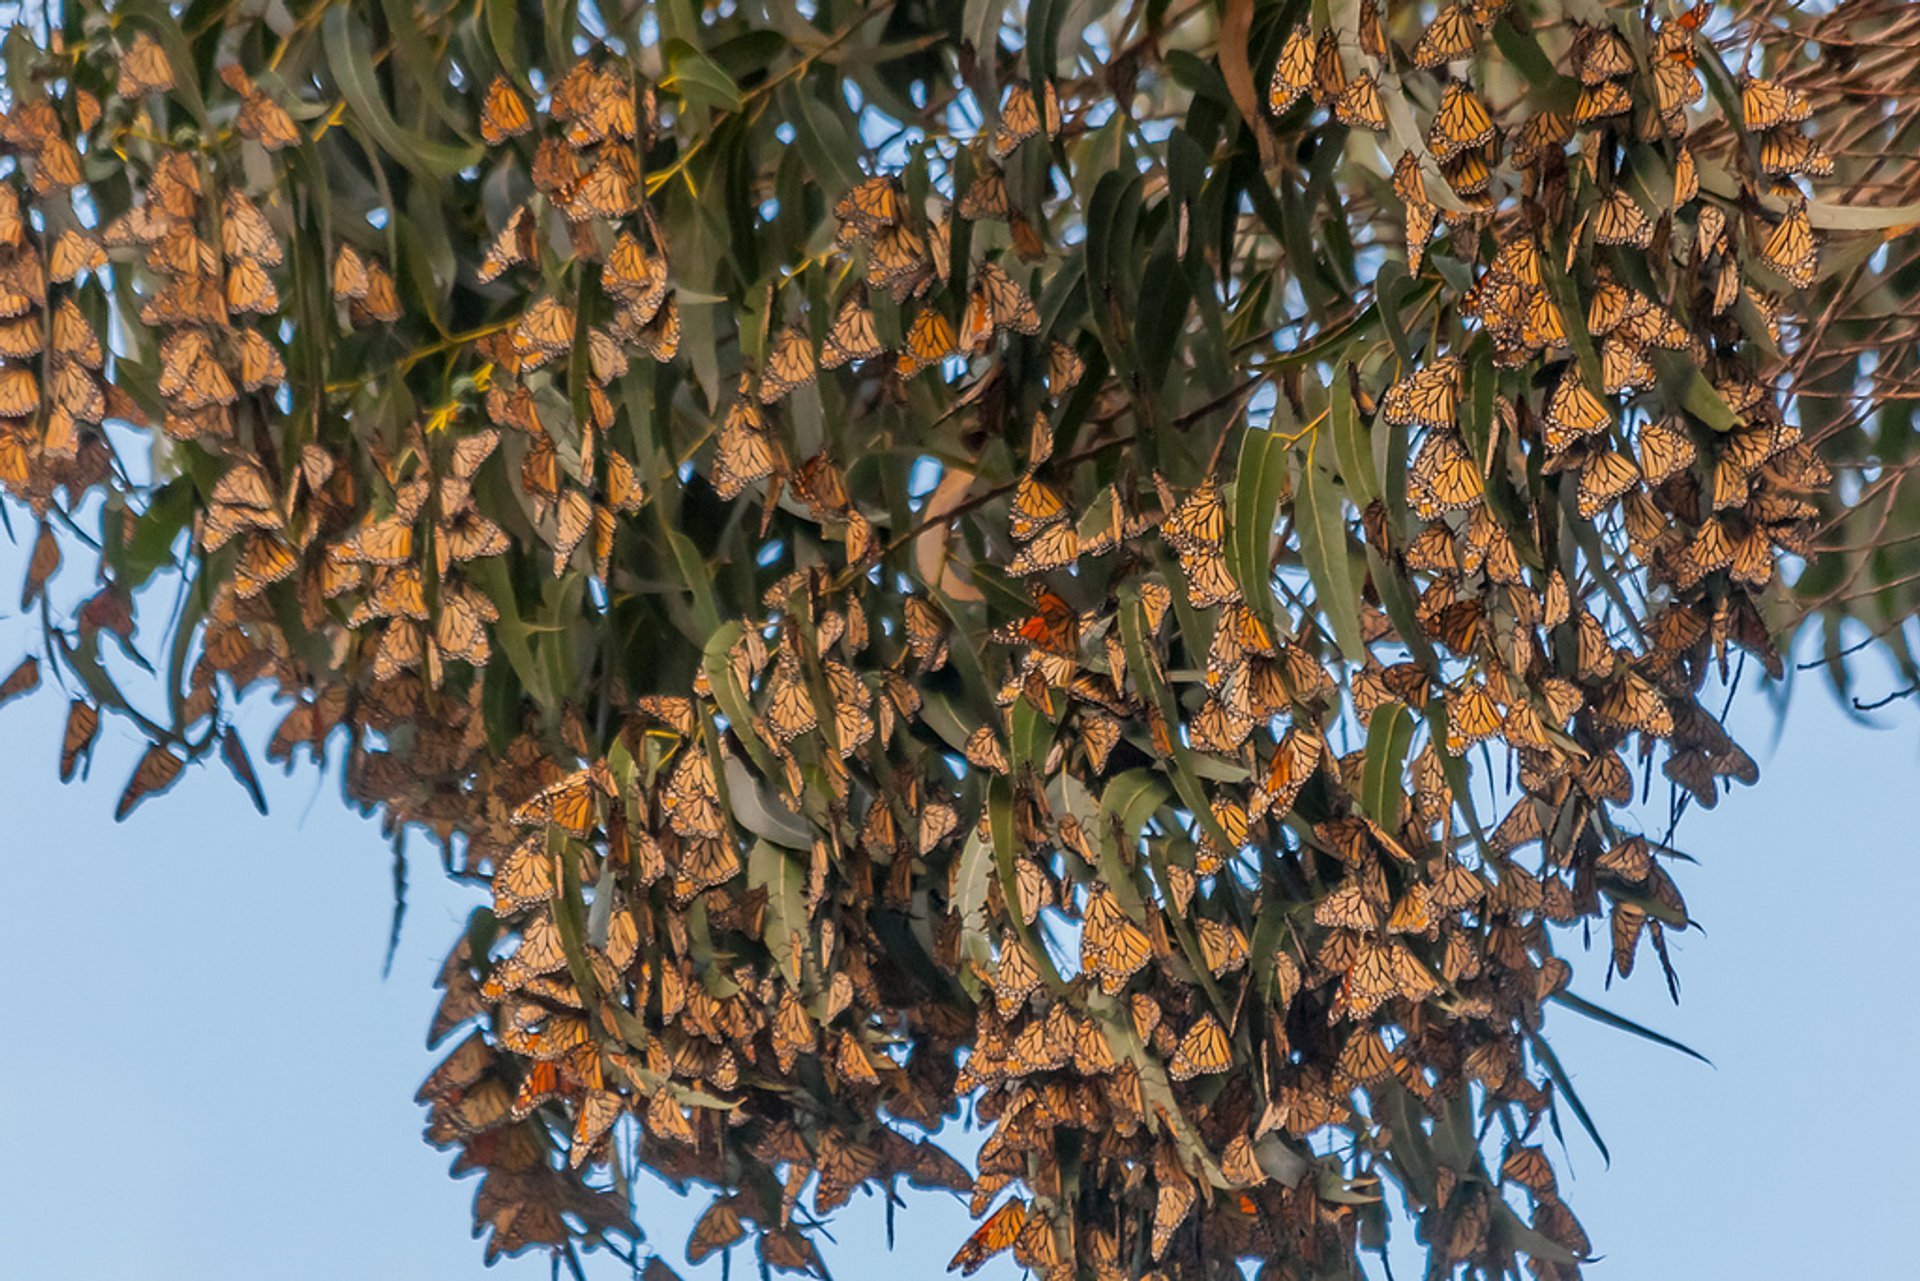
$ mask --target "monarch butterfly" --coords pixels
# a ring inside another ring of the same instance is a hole
[[[98,239],[76,229],[68,229],[56,241],[49,255],[48,274],[52,280],[63,283],[73,280],[80,272],[97,270],[108,262],[105,252]]]
[[[1810,102],[1798,90],[1763,79],[1743,75],[1738,81],[1741,93],[1741,108],[1745,128],[1751,131],[1771,130],[1780,126],[1798,124],[1810,120],[1812,113]]]
[[[976,270],[989,302],[992,326],[1028,336],[1038,334],[1040,326],[1040,316],[1032,298],[995,262],[980,262]]]
[[[266,314],[277,310],[279,306],[277,291],[271,279],[255,259],[242,257],[233,261],[228,269],[225,284],[226,309],[232,314],[249,313]]]
[[[43,350],[45,343],[43,328],[40,318],[31,314],[15,320],[10,320],[0,323],[0,356],[15,360],[20,360],[37,355]],[[71,298],[63,302],[70,305]]]
[[[515,349],[524,356],[533,353],[552,354],[568,350],[573,346],[575,331],[575,316],[573,310],[552,297],[546,297],[537,301],[522,316],[512,331]]]
[[[1683,145],[1678,150],[1673,172],[1672,183],[1673,191],[1669,207],[1676,210],[1692,201],[1698,196],[1700,188],[1697,164],[1692,149]]]
[[[602,284],[627,307],[636,311],[640,324],[650,320],[664,298],[667,284],[667,264],[664,257],[649,255],[631,232],[623,230],[617,235],[602,275]],[[529,225],[525,257],[532,256],[532,238]],[[519,219],[526,209],[523,205],[514,218]]]
[[[556,576],[562,574],[572,554],[590,531],[593,517],[591,500],[578,490],[568,489],[561,497],[558,504],[556,530],[551,542],[553,549],[553,571]]]
[[[394,281],[387,269],[376,261],[365,264],[366,287],[363,297],[350,304],[350,310],[357,324],[380,323],[391,323],[398,320],[401,313]]]
[[[898,224],[888,228],[874,240],[869,252],[866,280],[869,284],[884,288],[893,296],[896,302],[903,301],[928,274],[932,269],[928,259],[927,241],[906,225]]]
[[[956,206],[957,213],[965,220],[1007,219],[1011,211],[1011,207],[1003,173],[998,167],[989,163],[980,169]]]
[[[1272,73],[1268,87],[1267,106],[1273,114],[1280,115],[1314,84],[1315,44],[1306,27],[1295,27],[1286,39]]]
[[[1578,487],[1577,508],[1583,518],[1592,519],[1639,482],[1640,472],[1624,454],[1611,451],[1601,451],[1590,458],[1582,470]]]
[[[1074,348],[1057,340],[1049,343],[1046,382],[1049,397],[1058,401],[1077,385],[1085,372],[1085,363]]]
[[[1664,700],[1654,688],[1635,673],[1629,671],[1621,674],[1620,678],[1594,708],[1594,714],[1604,720],[1658,738],[1670,737],[1674,727],[1673,717]]]
[[[1009,943],[1003,949],[990,978],[997,1008],[1003,1019],[1012,1019],[1040,983],[1039,972],[1022,946]]]
[[[492,656],[485,622],[497,621],[497,611],[484,596],[464,591],[445,593],[439,615],[435,621],[434,639],[445,658],[469,663],[476,668],[484,667]]]
[[[992,307],[984,282],[976,276],[963,311],[957,338],[957,346],[962,352],[984,352],[994,333]]]
[[[1630,51],[1622,40],[1611,32],[1597,27],[1589,27],[1584,30],[1582,37],[1576,45],[1574,59],[1579,80],[1586,85],[1597,85],[1603,81],[1632,75],[1635,70]]]
[[[367,264],[352,246],[342,243],[337,252],[332,275],[332,291],[337,302],[365,298],[369,287]]]
[[[1631,96],[1625,86],[1616,81],[1608,80],[1582,87],[1576,102],[1571,121],[1577,127],[1585,127],[1603,119],[1628,113],[1632,108]]]
[[[282,264],[284,252],[265,217],[254,203],[239,191],[230,191],[223,205],[221,234],[222,252],[230,260],[249,259],[266,268]]]
[[[1349,882],[1327,895],[1315,908],[1312,918],[1316,924],[1326,927],[1369,933],[1379,928],[1381,921],[1380,911],[1364,887],[1359,882]]]
[[[804,1006],[789,989],[784,992],[771,1023],[771,1038],[776,1057],[780,1062],[783,1070],[789,1070],[799,1054],[813,1054],[817,1044],[817,1032],[812,1019]]]
[[[1132,976],[1146,964],[1151,954],[1151,942],[1146,933],[1129,919],[1108,890],[1098,887],[1090,891],[1086,906],[1081,942],[1082,967],[1096,975],[1103,990],[1112,995],[1118,993]]]
[[[176,780],[183,768],[183,761],[162,745],[155,744],[150,746],[137,765],[115,808],[115,821],[123,821],[142,800],[165,790]]]
[[[1335,1066],[1335,1076],[1343,1088],[1365,1087],[1391,1073],[1395,1065],[1395,1057],[1385,1044],[1379,1033],[1370,1029],[1357,1029],[1342,1047]]]
[[[99,369],[106,359],[106,352],[100,348],[100,339],[73,298],[61,298],[59,307],[54,312],[54,355],[65,361],[74,361],[87,369]]]
[[[993,639],[1012,644],[1026,643],[1048,653],[1070,658],[1077,655],[1079,639],[1079,616],[1065,600],[1050,590],[1042,589],[1036,600],[1037,612],[1025,619],[997,630]]]
[[[892,176],[883,175],[866,178],[842,196],[835,204],[834,215],[840,226],[838,238],[842,244],[870,241],[900,220],[901,209],[900,192]]]
[[[1655,381],[1655,372],[1639,346],[1616,335],[1605,340],[1601,349],[1602,391],[1609,396],[1651,387]]]
[[[716,491],[722,499],[731,500],[743,492],[747,486],[770,475],[775,469],[775,457],[770,443],[761,428],[758,410],[742,399],[730,411],[719,435],[711,478]]]
[[[1009,771],[1010,766],[994,727],[990,724],[982,724],[970,735],[963,748],[963,754],[966,760],[976,768],[1003,775]]]
[[[162,345],[158,391],[188,409],[197,409],[212,404],[231,404],[239,394],[215,355],[206,332],[198,329],[176,330]],[[11,413],[0,403],[0,414]]]
[[[988,143],[988,154],[996,161],[1003,161],[1024,142],[1044,131],[1049,139],[1057,136],[1060,127],[1059,108],[1055,90],[1051,82],[1044,83],[1041,104],[1036,104],[1031,86],[1024,82],[1015,82],[1010,88],[1006,99],[1001,108],[999,121]]]
[[[1162,536],[1177,552],[1196,552],[1219,549],[1226,533],[1226,511],[1217,482],[1209,478],[1198,487],[1168,515],[1161,527]]]
[[[0,705],[8,702],[37,688],[40,682],[40,676],[38,659],[30,655],[23,659],[0,684]]]
[[[569,122],[566,138],[569,145],[581,148],[609,137],[632,138],[638,131],[638,109],[629,82],[609,68],[598,68],[582,57],[553,88],[551,109],[554,119]]]
[[[1232,1065],[1232,1046],[1224,1029],[1212,1013],[1203,1013],[1183,1036],[1168,1064],[1168,1073],[1175,1080],[1188,1080],[1201,1075],[1210,1075],[1228,1070]]]
[[[696,1266],[714,1253],[727,1248],[744,1238],[746,1234],[734,1197],[717,1198],[696,1222],[687,1247],[687,1259]],[[655,1095],[656,1099],[668,1097],[664,1089]]]
[[[1657,103],[1662,115],[1673,113],[1698,100],[1704,91],[1695,69],[1695,59],[1691,49],[1689,36],[1682,30],[1669,28],[1661,31],[1654,41],[1652,65]]]
[[[165,93],[175,84],[174,71],[162,46],[147,31],[139,31],[118,59],[118,76],[117,95],[123,98],[136,98],[149,93]]]
[[[1411,425],[1439,429],[1450,428],[1454,425],[1459,389],[1460,363],[1457,357],[1445,356],[1389,386],[1381,402],[1381,412],[1388,422],[1397,425]]]
[[[664,297],[654,314],[631,336],[655,361],[663,363],[670,362],[677,355],[681,334],[681,320],[676,298],[671,292]],[[639,315],[637,308],[632,314]]]
[[[1596,242],[1603,245],[1630,245],[1644,250],[1652,244],[1653,226],[1628,192],[1617,187],[1595,210],[1594,231]]]
[[[1690,345],[1691,336],[1686,328],[1666,309],[1652,302],[1635,299],[1638,303],[1624,318],[1621,328],[1623,334],[1640,344],[1675,351],[1684,350]]]
[[[1478,42],[1479,30],[1472,13],[1463,5],[1455,3],[1443,7],[1421,37],[1412,53],[1414,65],[1421,69],[1430,69],[1464,57],[1471,53]]]
[[[1408,472],[1408,491],[1417,513],[1426,519],[1440,512],[1469,508],[1480,501],[1483,483],[1479,469],[1458,438],[1448,432],[1430,433],[1416,454]]]
[[[1756,591],[1764,588],[1771,580],[1775,571],[1771,542],[1764,528],[1755,526],[1735,542],[1728,568],[1730,578]]]
[[[1249,952],[1246,936],[1237,925],[1201,918],[1196,924],[1197,937],[1205,964],[1217,979],[1248,964]]]
[[[100,723],[98,710],[84,699],[75,699],[70,704],[69,711],[63,730],[59,769],[60,781],[70,781],[76,770],[81,756],[90,754]]]
[[[1576,441],[1604,431],[1612,426],[1612,418],[1607,406],[1587,388],[1575,364],[1569,364],[1564,370],[1546,406],[1543,439],[1549,453],[1559,453]]]
[[[853,362],[869,360],[884,354],[886,349],[878,337],[872,312],[860,296],[851,293],[842,304],[824,342],[820,364],[828,369],[836,369]]]
[[[1449,79],[1446,84],[1429,129],[1428,141],[1435,158],[1443,164],[1466,151],[1480,147],[1494,139],[1494,124],[1485,106],[1466,83]]]
[[[479,119],[480,132],[487,145],[496,147],[513,137],[526,133],[533,127],[533,121],[523,100],[505,75],[496,75],[486,90]]]
[[[1313,80],[1312,91],[1315,103],[1322,107],[1331,107],[1345,89],[1347,82],[1345,63],[1340,51],[1337,33],[1329,28],[1316,38],[1314,45]]]
[[[628,152],[603,149],[602,155],[592,169],[577,181],[566,185],[556,196],[570,222],[578,223],[594,217],[616,219],[636,208],[638,175]]]
[[[1207,547],[1198,550],[1179,552],[1179,560],[1189,602],[1196,610],[1241,600],[1241,589],[1228,568],[1224,555],[1218,547]]]
[[[1811,287],[1816,277],[1818,264],[1818,253],[1806,204],[1802,199],[1794,203],[1768,236],[1761,250],[1762,259],[1792,286],[1803,289]]]
[[[942,312],[930,307],[920,311],[910,326],[905,346],[896,357],[896,372],[903,379],[912,377],[928,367],[936,366],[955,354],[955,337],[952,324]]]
[[[959,1268],[964,1276],[970,1276],[996,1255],[1011,1248],[1024,1226],[1027,1218],[1027,1203],[1016,1198],[1006,1202],[974,1231],[948,1264],[948,1272]]]
[[[1764,172],[1777,175],[1792,175],[1803,174],[1815,177],[1827,177],[1833,174],[1835,166],[1832,156],[1813,139],[1784,129],[1775,129],[1762,138],[1760,145],[1760,162]]]
[[[690,750],[681,756],[673,771],[662,799],[674,831],[681,836],[693,838],[720,838],[726,830],[719,810],[717,784],[713,764],[703,750]]]
[[[763,404],[773,404],[798,388],[812,382],[816,375],[815,358],[811,341],[805,331],[795,326],[788,326],[775,336],[773,348],[768,357],[766,372],[759,390],[759,398]]]
[[[626,1109],[622,1095],[612,1091],[595,1089],[587,1092],[577,1103],[577,1117],[569,1151],[569,1166],[576,1169],[585,1161]]]
[[[1170,1244],[1174,1234],[1190,1212],[1197,1199],[1197,1195],[1190,1181],[1176,1168],[1165,1172],[1155,1169],[1158,1181],[1150,1244],[1152,1257],[1157,1262],[1163,1257]]]
[[[1560,347],[1566,345],[1568,338],[1563,315],[1550,296],[1543,290],[1537,290],[1529,294],[1521,327],[1522,339],[1530,346],[1540,348]]]
[[[1023,477],[1016,488],[1011,506],[1011,533],[1016,540],[1024,541],[1030,540],[1054,524],[1065,520],[1069,510],[1056,490],[1029,474]]]
[[[503,916],[549,902],[556,891],[557,881],[554,857],[547,851],[545,834],[535,834],[516,847],[500,864],[493,875],[491,884],[498,914]]]
[[[597,820],[595,798],[599,788],[591,771],[577,771],[542,790],[513,810],[512,821],[519,826],[555,825],[569,835],[583,839],[591,832]]]
[[[243,96],[234,126],[241,135],[258,143],[266,150],[275,151],[301,142],[304,138],[293,118],[280,104],[252,85],[249,80],[245,89],[237,89]],[[228,64],[233,71],[238,72],[238,64]]]
[[[1336,120],[1342,124],[1378,132],[1386,130],[1388,126],[1384,103],[1372,72],[1363,72],[1345,85],[1335,101],[1333,113]]]

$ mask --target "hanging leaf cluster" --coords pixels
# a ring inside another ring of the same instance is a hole
[[[686,1257],[748,1244],[767,1268],[821,1271],[814,1230],[858,1191],[948,1188],[982,1221],[952,1259],[967,1274],[1004,1252],[1042,1277],[1345,1276],[1403,1203],[1436,1269],[1572,1277],[1593,1247],[1558,1191],[1545,1136],[1587,1115],[1542,1033],[1547,1004],[1603,1014],[1568,988],[1587,926],[1606,938],[1585,974],[1625,977],[1692,922],[1674,874],[1673,823],[1757,772],[1710,704],[1736,661],[1780,672],[1781,566],[1814,558],[1838,499],[1798,377],[1831,392],[1912,363],[1861,300],[1911,295],[1910,113],[1848,72],[1867,46],[1913,27],[1899,7],[1843,4],[1826,17],[1562,0],[1007,6],[993,0],[782,4],[161,5],[67,5],[57,26],[8,33],[0,170],[0,485],[37,524],[25,595],[41,634],[0,698],[57,677],[73,697],[59,767],[71,778],[112,714],[148,737],[118,815],[216,755],[260,798],[234,708],[260,690],[283,707],[265,758],[340,762],[355,801],[444,843],[448,870],[489,890],[442,972],[426,1134],[474,1172],[487,1255],[643,1242],[638,1170],[715,1190]],[[935,1143],[964,1111],[986,1130],[971,1164]]]

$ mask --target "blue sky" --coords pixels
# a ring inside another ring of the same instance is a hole
[[[380,977],[390,910],[390,855],[374,824],[347,811],[334,778],[268,776],[271,816],[261,819],[225,773],[199,768],[120,826],[111,805],[141,747],[133,731],[109,719],[89,783],[60,787],[54,769],[64,700],[46,692],[0,711],[0,850],[10,911],[0,936],[11,1027],[0,1057],[0,1274],[44,1281],[219,1281],[547,1276],[545,1258],[528,1256],[485,1272],[468,1230],[473,1181],[447,1178],[448,1157],[425,1146],[411,1092],[434,1061],[422,1043],[433,1003],[431,977],[477,895],[442,879],[430,847],[415,841],[408,917],[391,978]],[[1576,958],[1575,989],[1685,1040],[1715,1060],[1713,1069],[1557,1010],[1549,1031],[1615,1155],[1611,1170],[1574,1131],[1562,1163],[1564,1191],[1604,1257],[1588,1271],[1598,1281],[1677,1276],[1788,1277],[1829,1271],[1840,1239],[1854,1280],[1912,1276],[1911,1216],[1920,1202],[1920,1118],[1899,1082],[1920,1053],[1911,992],[1911,914],[1920,886],[1909,800],[1920,774],[1920,714],[1902,703],[1881,714],[1879,731],[1850,722],[1809,675],[1778,738],[1766,698],[1751,685],[1736,706],[1735,729],[1763,765],[1762,783],[1683,823],[1678,843],[1702,861],[1679,878],[1704,931],[1673,940],[1685,992],[1674,1010],[1652,965],[1603,993],[1601,953]],[[912,1193],[896,1251],[887,1252],[878,1201],[861,1197],[837,1218],[827,1260],[841,1281],[899,1273],[936,1277],[967,1228],[963,1205],[949,1197]],[[639,1210],[642,1223],[675,1261],[704,1199],[687,1203],[656,1187]],[[33,637],[32,621],[0,617],[0,669]],[[0,586],[16,581],[23,552],[0,541]],[[273,717],[257,703],[243,722],[257,746]],[[1412,1256],[1395,1252],[1401,1278],[1420,1275]],[[603,1258],[589,1276],[625,1275]]]

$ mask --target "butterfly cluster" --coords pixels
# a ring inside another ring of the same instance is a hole
[[[1605,974],[1625,977],[1691,921],[1673,872],[1672,823],[1757,771],[1702,699],[1743,654],[1779,670],[1764,607],[1784,557],[1806,556],[1833,481],[1778,382],[1805,299],[1825,281],[1814,182],[1835,175],[1792,44],[1771,76],[1730,70],[1750,30],[1737,15],[1598,6],[1564,19],[1498,3],[1361,4],[1263,7],[1238,58],[1267,83],[1263,119],[1234,116],[1194,55],[1158,56],[1194,15],[1148,15],[1136,35],[977,48],[886,4],[802,41],[717,11],[653,44],[603,6],[533,61],[487,5],[391,31],[339,5],[289,26],[239,11],[190,31],[156,10],[15,40],[0,180],[0,485],[38,521],[22,604],[43,610],[44,646],[0,684],[0,703],[56,674],[73,691],[59,773],[79,773],[111,714],[146,736],[119,815],[214,756],[260,796],[232,708],[250,690],[283,700],[267,760],[342,759],[353,800],[444,845],[447,869],[486,895],[441,973],[426,1135],[473,1173],[488,1256],[599,1245],[641,1267],[638,1170],[714,1189],[687,1258],[750,1246],[766,1268],[823,1273],[815,1229],[856,1194],[916,1186],[965,1196],[980,1225],[952,1258],[966,1274],[1005,1254],[1042,1277],[1216,1276],[1256,1257],[1277,1278],[1345,1274],[1403,1199],[1438,1268],[1570,1278],[1591,1251],[1541,1139],[1577,1101],[1541,1033],[1546,1006],[1570,1001],[1579,928],[1606,923]],[[166,570],[185,588],[157,666],[136,645],[135,594]],[[971,1163],[937,1141],[964,1111],[986,1134]],[[96,587],[59,623],[53,596],[91,556]],[[151,480],[126,464],[129,439],[156,445]]]

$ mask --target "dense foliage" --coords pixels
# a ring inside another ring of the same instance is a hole
[[[285,706],[267,760],[340,759],[357,801],[442,839],[451,873],[492,887],[445,966],[427,1137],[482,1174],[475,1209],[488,1254],[599,1245],[650,1264],[629,1189],[639,1167],[716,1190],[689,1257],[747,1241],[773,1269],[818,1268],[811,1230],[859,1189],[907,1182],[966,1193],[983,1225],[954,1258],[968,1272],[1000,1252],[1049,1277],[1347,1274],[1403,1205],[1434,1267],[1572,1277],[1591,1246],[1558,1192],[1542,1133],[1587,1117],[1541,1031],[1547,1005],[1610,1018],[1567,987],[1585,926],[1609,939],[1586,971],[1626,976],[1690,923],[1670,844],[1681,812],[1756,774],[1714,706],[1736,661],[1781,671],[1776,639],[1808,607],[1909,615],[1902,462],[1912,434],[1916,110],[1899,88],[1918,22],[1899,4],[1663,10],[1585,0],[1060,2],[432,4],[71,2],[8,34],[0,189],[0,484],[38,525],[25,602],[42,610],[45,646],[6,682],[9,697],[56,673],[73,698],[59,769],[72,777],[109,714],[151,738],[120,815],[209,757],[259,793],[233,707],[263,687]],[[969,1165],[931,1138],[966,1109],[989,1133]],[[98,582],[71,617],[47,603],[54,574]]]

